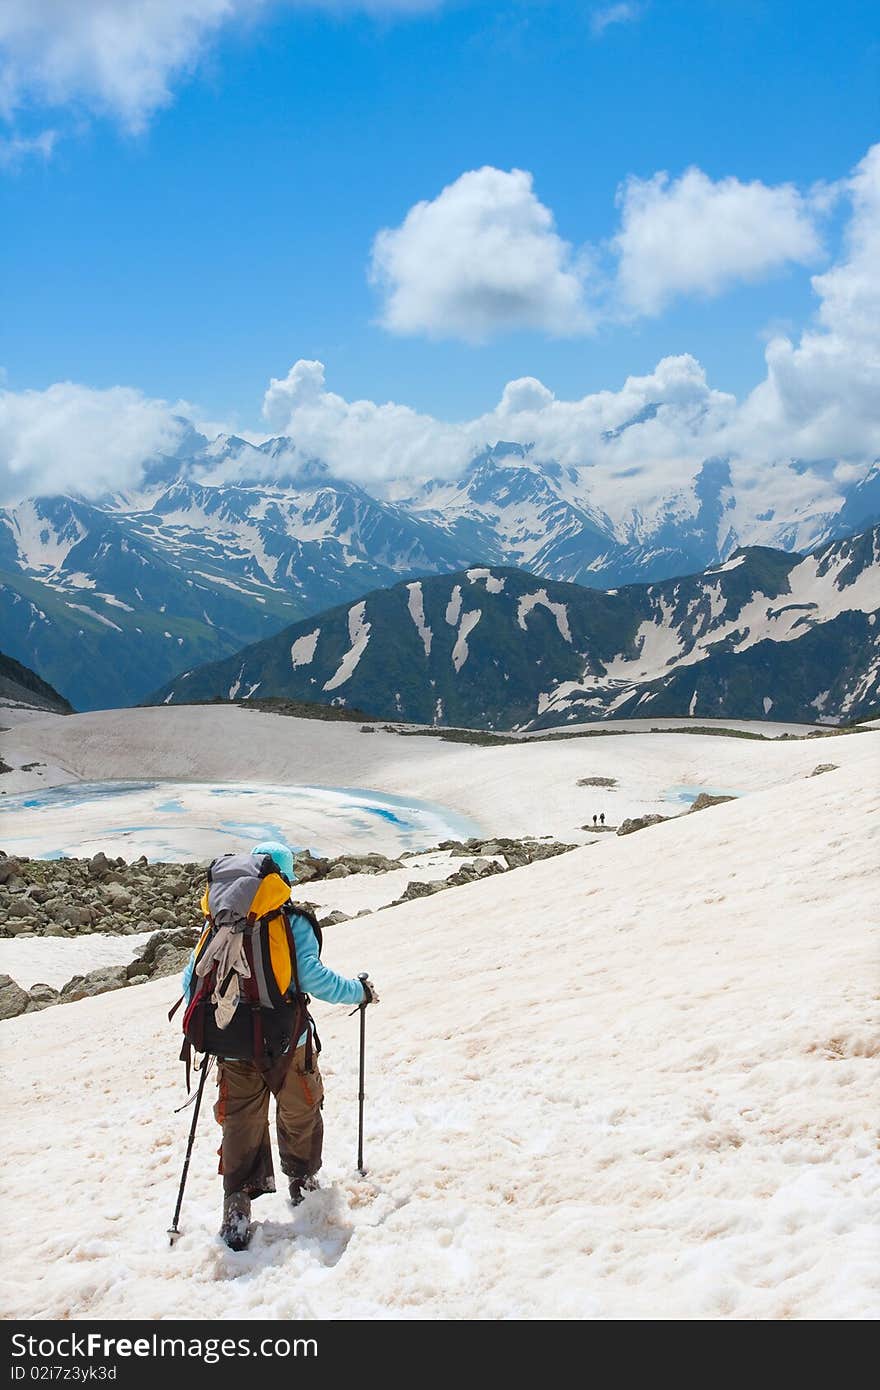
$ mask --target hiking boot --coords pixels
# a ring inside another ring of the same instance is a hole
[[[250,1223],[251,1201],[249,1196],[241,1191],[224,1196],[223,1219],[220,1234],[226,1245],[233,1251],[244,1251],[250,1242],[251,1230]]]
[[[316,1175],[309,1175],[301,1178],[294,1177],[289,1180],[289,1192],[290,1200],[293,1206],[299,1206],[305,1199],[305,1193],[320,1189],[320,1185]]]

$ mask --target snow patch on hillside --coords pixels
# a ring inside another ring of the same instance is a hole
[[[336,673],[323,686],[324,691],[334,690],[350,679],[368,645],[371,624],[365,620],[366,601],[362,600],[350,609],[348,615],[349,634],[351,646],[344,656]]]
[[[102,624],[120,633],[123,631],[120,627],[105,616],[97,613],[88,606],[67,601],[66,607],[86,614]]]
[[[314,657],[321,630],[319,626],[312,632],[296,639],[291,646],[291,665],[293,669],[311,664]]]
[[[431,628],[426,623],[423,604],[423,594],[421,582],[415,582],[408,585],[408,610],[420,636],[424,647],[426,657],[430,657],[433,635]]]
[[[468,657],[469,652],[468,643],[468,637],[479,622],[481,617],[481,610],[471,610],[463,613],[459,627],[457,639],[452,652],[452,663],[456,672],[460,672]]]
[[[459,621],[462,605],[462,592],[460,584],[456,584],[453,589],[452,594],[446,608],[445,617],[446,623],[452,626],[457,626]]]
[[[472,584],[481,580],[485,582],[486,592],[496,594],[502,592],[505,584],[504,576],[498,577],[493,575],[488,568],[472,568],[466,572],[467,579]]]
[[[517,618],[518,625],[523,631],[527,631],[526,616],[537,606],[543,607],[553,614],[561,636],[568,642],[572,640],[566,604],[551,601],[545,588],[532,594],[525,595],[520,598],[518,603]]]
[[[733,570],[744,564],[747,557],[745,554],[741,554],[728,560],[719,566],[713,567],[708,572],[715,574],[725,573]]]
[[[236,698],[241,687],[244,670],[244,665],[242,665],[235,681],[230,685],[228,693],[228,699],[233,700]]]

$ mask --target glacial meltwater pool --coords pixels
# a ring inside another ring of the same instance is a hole
[[[682,785],[668,788],[664,793],[664,800],[683,806],[691,805],[699,795],[704,793],[713,796],[725,796],[738,797],[741,793],[731,789],[697,785]]]
[[[406,797],[347,787],[217,784],[160,781],[79,783],[0,798],[0,849],[36,858],[89,857],[101,849],[108,855],[173,862],[210,859],[226,851],[249,848],[256,840],[271,838],[324,855],[377,852],[391,855],[426,849],[447,838],[464,839],[481,833],[476,823],[438,805]]]

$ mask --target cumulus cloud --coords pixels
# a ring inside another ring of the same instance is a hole
[[[677,295],[716,295],[738,280],[755,281],[792,263],[809,265],[823,254],[812,203],[791,184],[769,186],[758,181],[744,183],[732,176],[715,182],[699,169],[691,168],[677,180],[662,171],[649,179],[629,178],[617,193],[622,225],[611,245],[618,258],[616,285],[618,297],[626,312],[656,315]]]
[[[271,380],[262,404],[266,430],[292,441],[277,455],[260,455],[268,471],[320,458],[336,474],[370,485],[384,482],[399,490],[418,479],[453,477],[487,446],[502,440],[532,445],[531,458],[590,470],[599,504],[646,508],[687,480],[709,456],[726,457],[762,498],[761,506],[796,507],[803,488],[787,460],[836,460],[835,478],[851,480],[880,454],[880,144],[871,150],[840,189],[851,210],[844,250],[837,263],[812,279],[817,305],[814,318],[798,338],[779,334],[766,345],[766,377],[742,402],[710,385],[702,365],[689,353],[663,358],[651,373],[628,377],[620,387],[565,401],[534,376],[509,381],[494,407],[473,419],[451,424],[393,401],[350,400],[328,389],[322,362],[300,359],[285,376]],[[84,493],[135,481],[140,461],[155,453],[172,451],[181,437],[183,405],[150,400],[127,388],[96,391],[66,383],[38,392],[0,391],[0,496],[71,489]],[[241,460],[225,463],[222,448],[207,453],[203,467],[245,467]]]
[[[294,364],[285,378],[272,380],[264,396],[263,415],[272,431],[291,436],[301,459],[319,458],[341,476],[367,481],[372,478],[427,476],[436,468],[441,475],[460,471],[470,453],[468,429],[446,423],[393,402],[378,404],[368,400],[350,401],[326,389],[323,363],[301,360]]]
[[[175,84],[195,69],[218,30],[235,20],[248,21],[286,5],[340,12],[350,10],[406,14],[433,8],[443,0],[4,0],[0,8],[0,113],[8,119],[25,105],[58,107],[72,103],[93,113],[112,116],[131,132],[143,131],[153,114],[172,100]]]
[[[737,424],[735,444],[754,436],[763,436],[770,446],[806,457],[880,455],[880,143],[871,148],[844,186],[853,206],[843,259],[823,274],[814,276],[811,283],[820,301],[815,323],[796,342],[784,335],[771,339],[766,348],[767,376],[744,403]]]
[[[72,491],[86,496],[138,482],[144,462],[159,452],[173,451],[187,425],[181,418],[182,402],[173,407],[161,400],[150,399],[137,390],[119,386],[100,391],[66,381],[45,389],[16,392],[0,389],[0,500],[14,500],[23,496]]]
[[[593,36],[597,38],[602,36],[609,27],[618,24],[632,22],[638,19],[641,14],[642,6],[634,3],[616,3],[593,11],[590,18],[590,26]]]
[[[585,266],[555,231],[553,213],[535,196],[529,172],[488,167],[466,172],[431,201],[422,201],[412,207],[399,227],[382,229],[374,241],[370,276],[385,295],[381,322],[394,333],[458,338],[479,343],[500,331],[535,328],[562,337],[587,330],[592,322],[584,298]]]
[[[703,367],[689,354],[664,358],[651,374],[629,377],[618,390],[594,392],[578,400],[561,400],[539,379],[527,376],[507,384],[496,407],[475,419],[452,426],[394,403],[350,402],[327,390],[321,363],[298,362],[284,380],[272,382],[263,405],[266,421],[346,475],[364,477],[449,476],[488,443],[503,440],[534,445],[534,456],[573,465],[631,467],[648,476],[660,469],[685,471],[710,455],[729,455],[758,464],[776,459],[841,460],[841,467],[861,466],[880,454],[880,144],[834,192],[849,200],[851,211],[843,254],[836,265],[811,279],[818,303],[814,319],[798,338],[778,334],[766,346],[766,377],[742,402],[709,386]],[[727,208],[734,233],[722,243],[714,264],[706,254],[689,273],[688,287],[709,290],[723,273],[757,273],[756,255],[750,251],[741,202],[769,227],[775,209],[784,232],[774,239],[775,255],[815,255],[819,244],[794,191],[726,180],[717,186],[696,171],[668,189],[676,212],[667,223],[673,236],[678,209],[694,194],[698,207]],[[687,267],[683,265],[663,282],[683,291]],[[700,223],[707,238],[711,216]]]
[[[818,186],[805,195],[791,184],[772,186],[730,177],[715,181],[695,167],[676,179],[661,171],[647,180],[632,176],[619,187],[620,228],[603,249],[582,247],[578,253],[556,233],[553,212],[537,199],[529,172],[486,167],[465,173],[433,199],[415,204],[398,227],[381,230],[373,243],[370,277],[383,296],[380,322],[393,333],[482,342],[497,334],[525,328],[563,337],[593,331],[600,322],[657,315],[677,296],[716,296],[737,282],[758,280],[791,266],[815,263],[823,253],[818,223],[845,191],[844,183]]]
[[[500,440],[532,444],[538,458],[582,466],[613,454],[618,465],[639,458],[646,449],[652,461],[689,456],[701,458],[735,409],[735,398],[709,388],[703,368],[692,356],[664,358],[650,375],[628,377],[620,389],[594,393],[573,401],[560,399],[538,379],[529,377],[509,382],[495,408],[469,421],[449,424],[396,403],[352,402],[326,389],[324,365],[314,361],[298,361],[284,379],[273,379],[264,398],[263,415],[271,431],[289,436],[301,461],[316,457],[325,461],[334,473],[368,483],[377,480],[414,480],[455,476],[481,449]],[[652,410],[644,425],[609,447],[608,437],[648,408]]]

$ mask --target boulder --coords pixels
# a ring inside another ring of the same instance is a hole
[[[815,767],[813,771],[810,775],[813,776],[820,775],[837,769],[838,765],[827,763],[821,763]]]
[[[0,1020],[11,1018],[20,1015],[28,1009],[30,1002],[29,994],[8,975],[0,975]]]
[[[21,866],[18,859],[13,857],[5,857],[0,860],[0,884],[6,884],[9,879],[20,876]]]
[[[617,835],[627,835],[643,829],[672,819],[673,818],[656,814],[652,814],[645,816],[625,819],[616,831]]]
[[[57,1003],[59,998],[59,992],[46,984],[36,983],[29,991],[29,1011],[38,1011]]]
[[[702,810],[710,807],[737,799],[736,797],[728,795],[713,795],[702,792],[695,799],[689,808],[688,813]]]
[[[35,905],[27,897],[21,896],[13,899],[10,903],[7,909],[8,917],[14,919],[19,918],[36,919],[38,915]]]
[[[429,896],[441,890],[447,885],[442,881],[425,882],[421,881],[411,881],[407,885],[402,895],[395,901],[393,905]]]
[[[127,983],[127,968],[123,965],[102,967],[83,976],[76,976],[65,984],[60,992],[60,1002],[71,1002],[84,998],[121,988]]]
[[[164,943],[155,954],[150,978],[169,976],[183,971],[188,963],[191,948],[182,949],[169,943]]]
[[[58,997],[59,991],[56,989],[44,983],[36,983],[30,988],[29,993],[32,999],[37,1000],[52,1002]]]
[[[120,908],[129,907],[131,900],[130,893],[127,887],[117,882],[112,881],[105,884],[103,892],[104,898],[110,902],[114,907]]]
[[[107,858],[103,851],[98,851],[90,860],[88,866],[88,871],[91,876],[95,878],[103,878],[107,874],[111,867],[111,863]]]

